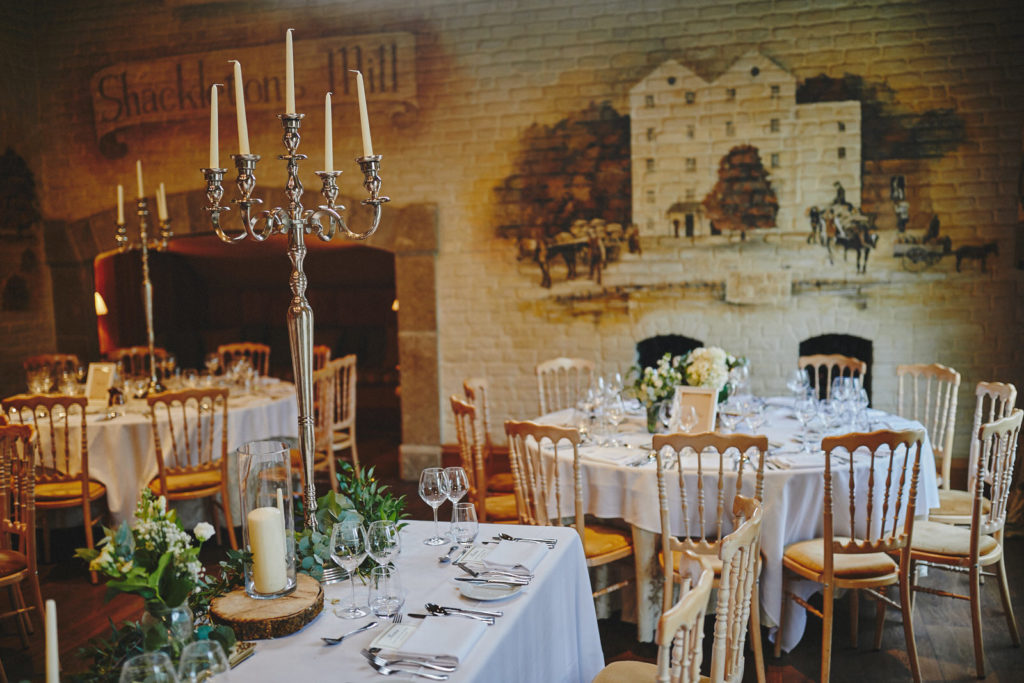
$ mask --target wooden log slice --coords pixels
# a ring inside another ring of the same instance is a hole
[[[249,597],[243,588],[235,590],[213,600],[210,607],[212,621],[232,627],[239,640],[269,639],[295,633],[316,617],[323,610],[324,596],[321,584],[315,579],[303,573],[297,573],[297,589],[290,595],[273,599],[259,600]]]

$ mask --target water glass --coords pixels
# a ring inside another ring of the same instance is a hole
[[[179,678],[168,655],[163,652],[148,652],[131,657],[123,665],[119,679],[119,683],[177,683]]]
[[[329,544],[330,554],[335,563],[349,574],[351,589],[351,604],[336,607],[334,611],[336,616],[347,619],[352,619],[366,616],[367,612],[356,604],[355,585],[355,571],[367,556],[367,549],[365,532],[360,520],[348,519],[334,523]]]
[[[405,593],[399,572],[396,567],[381,566],[372,568],[369,583],[369,591],[368,604],[374,615],[380,618],[389,618],[400,612],[405,600]]]
[[[401,552],[399,531],[395,522],[390,520],[375,520],[369,526],[366,533],[368,553],[372,559],[380,565],[385,566],[391,563]]]
[[[467,546],[472,545],[478,534],[479,526],[475,504],[466,502],[467,503],[457,503],[453,512],[452,531],[452,535],[454,542],[462,546]]]
[[[211,640],[200,640],[187,645],[182,652],[178,669],[179,679],[182,683],[193,683],[210,680],[221,682],[227,681],[230,666],[224,651],[219,642]]]
[[[809,429],[809,424],[817,414],[818,410],[818,403],[814,395],[813,390],[809,390],[795,402],[795,415],[801,424],[803,433],[803,452],[810,452]]]
[[[609,430],[612,434],[611,441],[611,445],[620,445],[620,442],[615,438],[619,430],[619,425],[625,420],[626,414],[624,403],[619,393],[613,393],[606,401],[604,407],[604,416],[609,426]]]
[[[450,486],[447,476],[442,468],[433,467],[424,469],[421,473],[418,490],[421,499],[433,509],[434,521],[434,536],[423,540],[426,545],[441,545],[446,542],[439,532],[438,526],[437,511],[440,506],[447,498]]]

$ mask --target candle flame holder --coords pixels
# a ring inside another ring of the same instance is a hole
[[[159,237],[151,240],[148,235],[149,221],[148,200],[144,197],[136,198],[137,206],[136,214],[139,218],[139,243],[133,244],[129,239],[125,222],[116,224],[115,239],[119,249],[122,253],[134,248],[139,248],[142,266],[143,298],[147,337],[150,376],[143,396],[164,391],[164,386],[160,383],[156,370],[154,322],[153,318],[152,285],[149,269],[149,250],[165,251],[173,235],[170,218],[159,221]]]
[[[341,213],[346,207],[337,204],[339,171],[317,171],[322,183],[321,193],[327,203],[306,210],[300,202],[304,191],[299,175],[299,162],[308,157],[297,152],[301,140],[300,127],[305,114],[279,114],[283,129],[282,141],[287,153],[277,156],[286,162],[286,181],[284,190],[288,205],[256,213],[253,209],[264,202],[252,196],[256,185],[255,170],[261,156],[253,154],[232,154],[237,171],[236,185],[240,196],[231,202],[237,206],[241,225],[241,231],[231,233],[221,222],[221,214],[230,211],[230,207],[221,205],[225,168],[201,168],[207,184],[208,211],[213,228],[222,241],[231,243],[250,238],[260,243],[276,233],[288,236],[287,254],[293,266],[289,281],[292,297],[287,313],[287,319],[298,406],[299,443],[305,482],[303,507],[305,526],[317,529],[315,514],[317,507],[313,477],[314,448],[313,391],[312,375],[313,311],[306,297],[307,278],[302,267],[306,253],[305,235],[312,234],[327,243],[338,233],[349,239],[364,240],[373,235],[379,226],[383,204],[391,200],[380,194],[381,180],[379,174],[381,155],[356,158],[364,177],[363,185],[369,195],[361,204],[374,207],[369,228],[361,232],[351,231]]]

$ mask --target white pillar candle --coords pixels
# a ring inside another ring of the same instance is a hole
[[[124,192],[123,185],[119,184],[117,186],[117,224],[122,226],[125,222],[124,217]]]
[[[46,683],[59,683],[60,677],[56,612],[55,600],[50,599],[45,601],[45,661]]]
[[[161,221],[166,221],[168,217],[165,186],[162,181],[159,185],[157,197],[157,205],[158,219]]]
[[[215,84],[211,86],[210,102],[210,155],[209,168],[219,168],[219,113],[217,97],[218,93],[217,89],[220,84]]]
[[[141,160],[137,160],[136,163],[137,189],[137,197],[140,198],[144,197],[143,183],[143,179],[141,167]]]
[[[277,507],[262,507],[251,510],[247,516],[250,549],[253,559],[253,568],[252,572],[254,588],[259,593],[270,594],[282,591],[287,585],[286,559],[283,550],[285,546],[283,514]]]
[[[373,152],[369,126],[367,109],[363,78],[361,72],[353,70],[356,75],[357,92],[363,147],[363,156],[372,156]]]
[[[239,154],[250,154],[249,142],[245,110],[245,102],[244,87],[240,63],[236,60],[230,60],[234,65],[234,82],[239,149]]]
[[[286,113],[291,114],[296,113],[294,75],[294,67],[293,50],[292,33],[294,29],[288,29],[286,32],[286,44],[285,85],[286,103],[285,107]]]
[[[325,155],[324,170],[330,172],[334,171],[333,154],[332,108],[332,101],[331,99],[332,93],[328,92],[325,97]]]

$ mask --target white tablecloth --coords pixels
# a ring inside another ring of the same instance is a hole
[[[535,579],[520,593],[506,600],[482,602],[461,598],[452,577],[465,575],[457,568],[437,561],[449,546],[425,546],[422,540],[433,534],[433,523],[414,521],[402,532],[402,551],[397,562],[407,593],[403,613],[425,613],[425,602],[504,611],[504,615],[488,628],[449,680],[521,683],[525,681],[589,682],[604,665],[590,584],[581,543],[572,528],[530,527],[530,535],[556,538],[559,542],[535,570]],[[321,636],[338,636],[370,621],[372,617],[353,620],[337,618],[333,613],[332,599],[347,600],[351,592],[347,581],[325,587],[325,611],[300,632],[283,638],[259,642],[255,655],[240,665],[231,675],[247,681],[381,681],[380,677],[358,652],[381,634],[384,624],[329,648],[322,643]],[[489,539],[501,530],[514,534],[525,531],[519,526],[481,524],[479,540]],[[356,592],[365,605],[367,588],[357,577]],[[402,625],[424,621],[406,616]],[[420,627],[429,627],[434,619],[427,619]],[[412,680],[405,676],[395,676],[400,680]]]
[[[158,474],[151,419],[147,414],[148,409],[145,403],[132,401],[127,407],[126,414],[109,420],[105,419],[105,412],[87,415],[90,476],[107,487],[107,501],[114,526],[132,518],[140,490]],[[277,436],[297,436],[298,409],[293,385],[273,380],[264,384],[258,393],[229,397],[228,433],[229,481],[233,511],[237,511],[237,464],[232,452],[246,442]],[[165,432],[161,434],[161,443],[169,443],[169,428],[164,421]],[[72,433],[72,444],[80,435]],[[234,522],[240,525],[240,517],[235,515]],[[219,433],[214,440],[219,445]]]
[[[800,434],[800,424],[782,401],[771,401],[766,422],[758,432],[768,435],[772,450],[782,460],[794,461],[789,469],[765,471],[761,544],[764,565],[760,580],[762,622],[769,627],[777,626],[782,606],[783,552],[787,544],[823,536],[823,456],[800,457],[794,454],[799,448],[794,439]],[[633,526],[638,575],[645,578],[637,586],[638,633],[641,641],[651,641],[660,608],[660,570],[658,566],[656,538],[661,532],[655,464],[633,467],[627,465],[648,451],[642,448],[605,448],[586,445],[580,449],[586,512],[603,518],[622,518]],[[918,516],[923,516],[929,508],[939,506],[934,458],[927,435],[921,453]],[[789,601],[783,647],[788,651],[801,639],[806,621],[806,611]],[[833,480],[835,524],[841,524],[848,508],[849,469],[835,471]],[[650,445],[645,425],[643,418],[633,417],[621,426],[627,443]],[[921,424],[871,410],[872,428],[910,429],[921,428]],[[681,535],[683,528],[677,487],[669,487],[673,530]],[[866,491],[870,467],[858,457],[855,461],[858,498]],[[560,453],[561,477],[571,485],[571,449],[561,448]],[[571,424],[573,411],[563,411],[539,418],[541,422]],[[687,478],[688,500],[696,501],[696,464]],[[710,515],[714,511],[714,489],[706,472],[705,488]],[[748,496],[753,494],[755,473],[744,472],[743,489]],[[817,584],[806,582],[793,587],[806,597],[815,591]],[[734,493],[736,474],[728,471],[725,485],[727,497]],[[563,501],[562,514],[572,514],[572,496]],[[739,424],[740,431],[749,431],[744,423]],[[876,462],[876,474],[884,464]],[[691,524],[697,519],[694,511]]]

